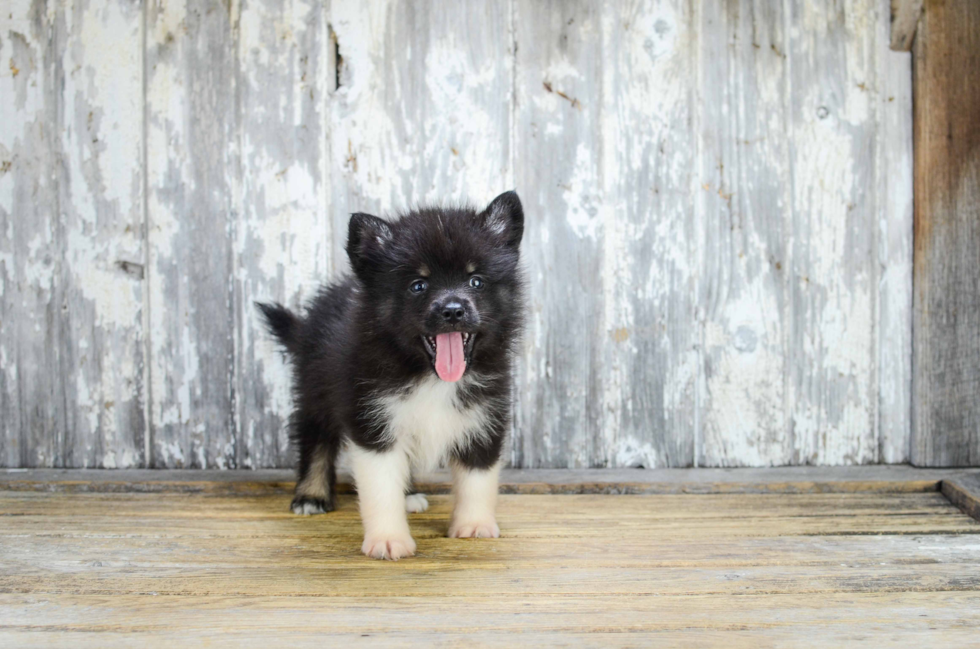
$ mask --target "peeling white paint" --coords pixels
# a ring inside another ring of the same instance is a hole
[[[911,53],[893,52],[889,46],[890,29],[887,21],[878,20],[876,27],[876,118],[879,128],[876,152],[878,233],[878,262],[881,273],[878,286],[876,342],[878,354],[878,462],[908,462],[910,451],[910,440],[912,329],[911,321],[912,295],[910,288],[912,276],[913,184],[911,102]],[[890,5],[884,0],[878,0],[879,16],[890,13]]]
[[[182,5],[48,5],[43,19],[68,35],[55,58],[44,59],[48,40],[35,34],[29,1],[12,0],[0,24],[0,114],[0,177],[1,377],[9,385],[48,386],[45,404],[28,387],[10,421],[30,417],[31,407],[57,423],[29,454],[31,462],[126,467],[141,462],[129,416],[147,398],[156,465],[229,467],[290,463],[284,425],[291,406],[288,367],[251,309],[252,300],[277,300],[298,308],[319,283],[345,270],[343,246],[350,211],[389,212],[427,202],[484,201],[516,185],[528,214],[524,247],[532,301],[519,370],[514,459],[533,466],[757,465],[907,460],[910,359],[911,243],[910,74],[908,56],[889,52],[886,0],[852,0],[844,9],[797,1],[733,13],[679,0],[642,4],[493,2],[439,8],[380,0],[320,6],[299,0],[245,4],[201,15]],[[68,377],[16,364],[19,353],[43,357],[51,343],[72,365]],[[57,107],[45,104],[54,60],[65,78]],[[341,52],[338,88],[332,66],[331,28]],[[14,443],[3,447],[0,464],[21,461]],[[62,391],[70,410],[58,409],[48,387]],[[141,48],[144,10],[147,59],[132,54]]]
[[[600,200],[595,194],[597,180],[594,161],[588,147],[585,143],[580,143],[576,150],[574,165],[568,183],[566,192],[567,196],[566,200],[567,204],[565,213],[568,224],[578,237],[597,239],[597,230],[602,222],[598,217]]]

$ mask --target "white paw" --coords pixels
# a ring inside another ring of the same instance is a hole
[[[491,517],[483,520],[471,520],[458,522],[454,521],[451,523],[448,535],[451,538],[499,538],[500,531],[495,519]]]
[[[294,514],[307,516],[312,515],[320,514],[324,513],[323,508],[312,502],[307,501],[293,506],[292,510]]]
[[[322,499],[318,499],[310,497],[295,497],[291,504],[291,510],[294,514],[306,516],[312,515],[323,514],[328,511],[332,511],[333,507],[328,505],[326,501]]]
[[[378,534],[376,535],[366,536],[362,545],[362,552],[367,556],[378,559],[395,560],[415,555],[416,544],[410,535],[390,534]]]
[[[420,493],[415,493],[406,496],[406,511],[410,513],[418,513],[425,512],[428,508],[428,502],[426,496]]]

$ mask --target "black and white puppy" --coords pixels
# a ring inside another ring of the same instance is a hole
[[[452,468],[455,502],[449,529],[449,537],[499,537],[495,513],[502,445],[510,423],[511,361],[521,331],[524,305],[518,252],[523,233],[523,210],[516,192],[499,195],[481,212],[471,209],[418,209],[389,222],[367,214],[351,215],[347,247],[353,274],[322,288],[309,304],[304,318],[295,315],[280,305],[259,304],[269,327],[288,352],[293,365],[295,406],[290,435],[299,452],[298,480],[291,510],[298,514],[319,514],[335,509],[336,459],[343,448],[349,453],[365,535],[361,551],[371,557],[394,560],[415,554],[416,544],[410,534],[406,511],[422,511],[428,506],[423,494],[410,494],[411,476],[447,461]]]

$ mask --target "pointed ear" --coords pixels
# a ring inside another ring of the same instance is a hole
[[[392,232],[390,225],[382,219],[365,213],[353,213],[350,218],[346,250],[348,254],[352,267],[356,273],[362,272],[377,262],[385,248],[391,244]]]
[[[480,215],[483,225],[491,234],[504,239],[507,246],[517,248],[522,239],[524,227],[524,218],[522,205],[516,191],[508,191],[495,198]]]

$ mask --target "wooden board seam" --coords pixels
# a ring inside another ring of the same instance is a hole
[[[980,521],[980,476],[974,475],[960,478],[945,479],[941,481],[941,493],[953,504],[960,508],[963,512],[976,520]]]
[[[542,482],[520,483],[501,483],[500,494],[549,495],[591,494],[600,495],[658,495],[681,494],[701,495],[720,494],[765,494],[864,493],[911,493],[939,491],[944,481],[927,479],[911,481],[805,481],[793,482],[697,483],[589,482],[558,484]],[[23,491],[65,493],[193,493],[237,495],[276,494],[290,494],[295,486],[295,482],[279,482],[143,481],[139,482],[117,481],[50,481],[10,480],[0,482],[0,491]],[[447,494],[452,490],[449,482],[416,482],[417,490],[427,494]],[[338,483],[338,494],[349,494],[355,491],[351,482]]]

